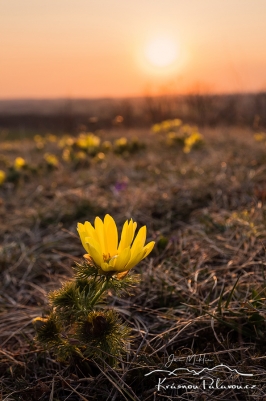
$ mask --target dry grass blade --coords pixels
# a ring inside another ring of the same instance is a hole
[[[127,400],[126,396],[127,396],[132,400],[140,401],[139,399],[129,387],[121,378],[118,378],[118,381],[117,381],[109,375],[97,364],[97,365],[99,369],[102,373],[108,380],[117,390],[123,397],[126,401]],[[116,375],[117,375],[115,371],[110,369],[110,374],[113,373]],[[112,401],[114,398],[113,396]]]
[[[81,400],[86,401],[88,401],[88,399],[86,398],[75,389],[62,377],[61,376],[57,376],[63,381],[61,382],[64,382],[66,386],[70,388],[73,392],[79,396]],[[51,401],[50,399],[49,401]]]

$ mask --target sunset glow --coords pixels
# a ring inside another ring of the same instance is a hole
[[[149,42],[145,50],[145,54],[149,62],[153,65],[159,67],[165,67],[171,65],[176,59],[178,54],[177,49],[177,45],[170,39],[166,37],[159,37]]]
[[[0,35],[1,39],[0,70],[0,98],[115,97],[146,95],[147,88],[153,88],[149,92],[160,94],[160,87],[171,87],[171,92],[188,93],[194,88],[208,88],[208,92],[218,93],[260,91],[266,88],[266,49],[265,45],[266,29],[265,19],[266,11],[266,0],[255,0],[251,1],[233,0],[226,2],[215,0],[178,2],[174,0],[152,0],[128,2],[100,0],[78,0],[74,1],[48,0],[41,2],[34,0],[2,0],[0,4]]]

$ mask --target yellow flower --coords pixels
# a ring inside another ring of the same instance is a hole
[[[146,226],[141,227],[133,242],[133,240],[137,224],[137,223],[132,220],[124,222],[120,241],[118,245],[118,232],[116,224],[113,218],[107,213],[103,221],[98,217],[95,218],[94,228],[87,220],[84,224],[78,223],[77,229],[83,246],[89,254],[83,256],[93,261],[96,266],[104,273],[119,273],[117,278],[122,278],[125,274],[147,256],[153,249],[155,243],[153,240],[144,246],[146,239]]]
[[[100,138],[93,134],[87,134],[83,133],[81,134],[80,134],[76,141],[76,146],[82,149],[86,149],[90,150],[90,149],[99,147],[100,143]]]
[[[84,151],[80,151],[76,153],[75,156],[78,160],[85,160],[87,157],[86,153]]]
[[[88,134],[86,138],[87,144],[87,146],[88,148],[93,147],[98,147],[100,144],[100,138],[95,135],[91,134]]]
[[[192,130],[192,127],[190,125],[186,124],[184,124],[180,129],[183,134],[185,134],[190,135]]]
[[[68,148],[65,148],[62,153],[62,158],[64,161],[69,162],[71,160],[71,156],[70,151]]]
[[[82,149],[86,149],[87,147],[87,141],[85,136],[80,135],[80,136],[76,141],[77,148],[78,147]]]
[[[197,132],[195,132],[193,133],[185,139],[184,144],[185,144],[184,149],[183,148],[184,153],[189,153],[191,150],[193,146],[198,145],[203,143],[203,138],[201,134]]]
[[[98,161],[106,159],[105,158],[105,154],[103,152],[99,152],[96,156],[96,160]]]
[[[258,133],[254,134],[254,137],[256,141],[261,142],[266,140],[266,134],[262,132],[260,133]]]
[[[37,135],[34,136],[34,141],[37,142],[43,141],[43,137],[42,136],[37,134]]]
[[[152,127],[152,131],[155,133],[156,133],[160,132],[161,128],[161,124],[157,123],[158,124],[154,124]]]
[[[58,158],[53,154],[49,153],[45,153],[44,156],[45,161],[46,161],[49,166],[57,167],[59,164]]]
[[[182,120],[180,119],[175,119],[172,121],[172,125],[173,127],[177,127],[181,126],[182,122]]]
[[[102,147],[105,151],[109,151],[112,147],[112,145],[110,141],[105,141],[102,143]]]
[[[26,162],[23,158],[19,157],[17,157],[14,162],[14,168],[17,170],[19,170],[25,166],[26,166]]]
[[[121,138],[116,140],[115,142],[115,146],[119,147],[123,147],[127,145],[128,142],[127,139],[128,138],[122,137]]]
[[[0,170],[0,184],[1,186],[4,182],[6,178],[6,173],[2,170]]]
[[[53,143],[57,142],[57,136],[52,134],[48,134],[47,133],[46,138],[48,141]]]
[[[40,135],[36,135],[35,134],[34,139],[37,149],[39,149],[39,150],[43,148],[45,144],[46,140],[45,142],[45,138],[44,138]]]
[[[63,148],[67,146],[72,146],[74,142],[74,139],[71,137],[66,135],[62,137],[58,142],[58,146],[61,148]]]

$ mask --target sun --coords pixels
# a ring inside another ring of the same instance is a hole
[[[178,54],[178,47],[176,43],[171,39],[167,37],[158,37],[153,39],[148,42],[145,48],[145,56],[147,60],[152,66],[162,68],[171,66],[177,60]]]

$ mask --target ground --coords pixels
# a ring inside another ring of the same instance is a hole
[[[233,127],[199,128],[205,143],[185,154],[179,144],[168,144],[163,134],[155,134],[149,129],[128,130],[118,127],[112,130],[96,132],[102,143],[124,137],[133,142],[138,138],[137,145],[124,151],[102,148],[83,159],[62,160],[63,149],[58,146],[61,136],[46,136],[43,147],[30,137],[9,140],[6,134],[0,145],[0,168],[7,173],[7,178],[0,188],[0,222],[1,242],[0,246],[1,288],[0,292],[1,392],[3,400],[158,400],[163,399],[206,400],[263,400],[266,395],[265,332],[265,289],[266,191],[265,187],[266,147],[265,142],[255,142],[253,130]],[[90,361],[84,369],[74,363],[65,364],[57,360],[34,340],[35,332],[31,319],[44,315],[48,307],[47,293],[60,287],[62,282],[72,277],[74,263],[81,260],[84,252],[76,231],[77,222],[93,221],[96,216],[102,217],[107,213],[112,214],[120,229],[126,219],[133,218],[140,226],[147,225],[148,240],[156,240],[156,245],[152,253],[133,270],[140,275],[140,284],[133,289],[131,295],[123,298],[109,294],[108,305],[114,307],[131,330],[131,338],[126,355],[122,356],[116,368],[101,365],[99,361]],[[191,369],[215,368],[221,364],[228,366],[214,369],[211,374],[193,375]],[[185,368],[169,378],[166,373],[148,373],[156,369],[168,369]],[[45,153],[55,154],[59,162],[54,167],[42,159]],[[18,169],[12,167],[16,157],[23,157],[28,165]]]

